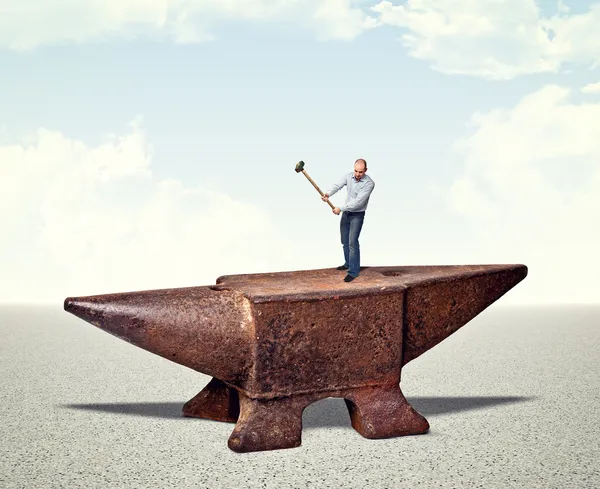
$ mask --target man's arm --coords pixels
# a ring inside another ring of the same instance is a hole
[[[329,197],[333,195],[342,188],[347,185],[347,175],[345,175],[336,183],[335,183],[327,193]]]
[[[374,181],[370,180],[358,191],[356,197],[352,198],[345,204],[338,206],[342,212],[348,211],[351,212],[364,206],[365,202],[369,197],[374,188]]]

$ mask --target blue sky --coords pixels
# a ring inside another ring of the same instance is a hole
[[[149,0],[129,4],[56,2],[54,9],[33,0],[17,5],[12,5],[0,25],[0,224],[7,234],[0,244],[0,302],[59,302],[68,295],[209,284],[220,274],[335,267],[342,258],[337,218],[304,177],[293,172],[296,161],[305,160],[308,172],[324,191],[362,156],[376,185],[361,238],[363,265],[525,263],[531,267],[528,279],[505,298],[508,303],[597,302],[600,230],[600,72],[600,43],[594,33],[600,19],[600,3],[515,1],[431,0],[401,2],[301,1],[297,2],[165,0],[162,12]],[[344,191],[331,198],[334,203],[346,196]],[[552,42],[542,32],[551,27]]]

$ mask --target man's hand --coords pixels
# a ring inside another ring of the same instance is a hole
[[[334,214],[339,215],[341,211],[340,208],[336,207],[332,210]]]
[[[329,198],[329,194],[328,193],[324,193],[326,194],[323,194],[322,199],[323,201],[327,202]]]

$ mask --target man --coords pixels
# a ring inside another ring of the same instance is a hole
[[[323,195],[322,200],[326,201],[340,189],[347,185],[347,195],[345,204],[333,209],[333,213],[338,215],[342,212],[340,231],[345,260],[343,265],[336,268],[340,270],[348,270],[344,282],[350,282],[358,276],[360,271],[360,258],[359,237],[363,224],[366,210],[371,193],[374,188],[374,181],[366,174],[367,168],[367,162],[363,159],[356,159],[354,166],[354,171],[344,175],[329,191]]]

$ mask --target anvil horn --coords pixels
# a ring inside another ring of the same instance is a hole
[[[247,372],[251,356],[249,349],[252,326],[252,320],[249,310],[250,304],[240,293],[220,290],[218,286],[155,290],[99,295],[64,299],[65,310],[109,333],[132,344],[177,363],[223,380],[235,383],[241,381]]]

